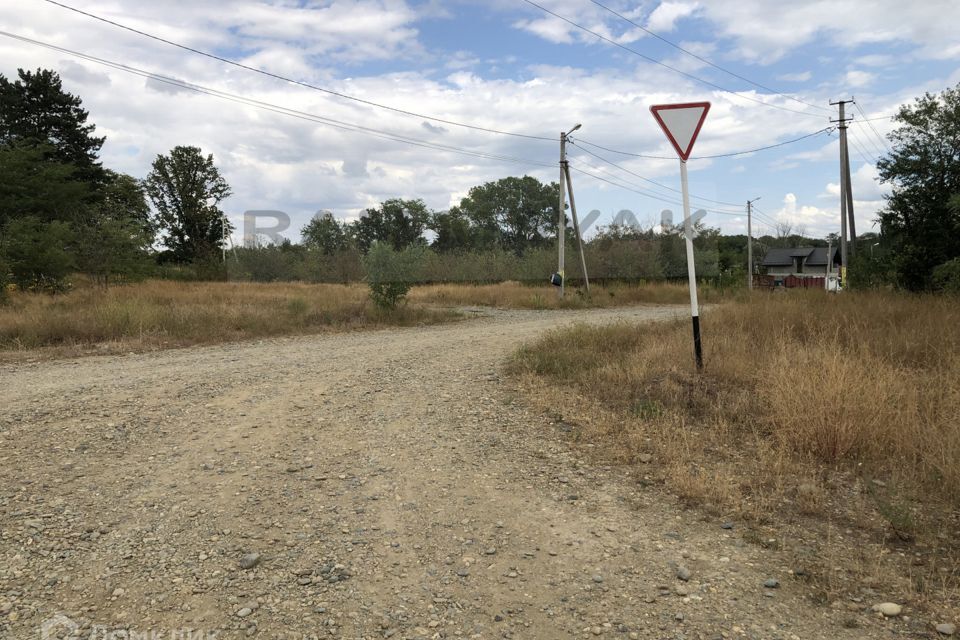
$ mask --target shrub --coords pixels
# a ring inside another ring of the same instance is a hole
[[[9,271],[9,268],[2,255],[0,255],[0,306],[8,302],[8,288],[11,282]]]
[[[954,258],[954,259],[944,263],[935,268],[933,272],[933,282],[936,289],[945,293],[960,294],[960,258]]]
[[[21,290],[56,293],[69,289],[67,277],[75,267],[74,256],[67,250],[76,239],[68,223],[57,221],[45,222],[33,217],[25,217],[10,222],[6,228],[4,249],[14,281]]]
[[[406,296],[412,286],[420,277],[420,272],[424,264],[426,248],[420,247],[412,247],[399,252],[385,243],[377,243],[372,246],[365,259],[367,274],[367,282],[370,289],[370,298],[379,309],[390,310],[395,309]]]

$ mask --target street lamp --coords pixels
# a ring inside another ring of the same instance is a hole
[[[880,244],[880,242],[878,242],[871,245],[871,260],[874,256],[874,247],[879,246]]]

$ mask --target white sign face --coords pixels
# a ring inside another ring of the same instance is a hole
[[[686,161],[689,157],[697,137],[708,113],[710,108],[710,102],[661,105],[651,107],[651,112],[663,130],[682,161]]]

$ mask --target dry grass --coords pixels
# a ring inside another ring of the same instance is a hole
[[[366,286],[358,285],[333,285],[224,283],[186,283],[170,281],[151,281],[140,284],[103,290],[84,285],[67,295],[55,296],[14,293],[10,305],[0,307],[0,360],[17,360],[42,356],[64,356],[90,352],[137,351],[338,329],[369,328],[439,322],[458,317],[453,311],[433,309],[414,304],[404,306],[392,312],[381,312],[369,302]]]
[[[529,287],[516,283],[477,286],[465,285],[433,285],[412,288],[407,303],[388,313],[370,304],[366,285],[274,283],[197,283],[160,280],[102,290],[80,279],[74,291],[60,296],[13,293],[9,305],[0,306],[0,362],[84,354],[140,351],[311,332],[444,322],[461,316],[453,307],[478,306],[524,309],[580,308],[640,303],[683,302],[687,293],[683,286],[668,284],[596,287],[592,296],[585,296],[572,288],[561,302],[553,287]]]
[[[580,425],[580,437],[606,445],[606,455],[630,464],[645,453],[654,454],[661,479],[684,500],[717,515],[746,518],[760,528],[802,522],[806,528],[837,525],[857,531],[862,540],[845,557],[879,585],[906,584],[915,592],[936,582],[953,590],[958,583],[953,558],[960,492],[960,334],[951,330],[958,310],[955,299],[872,293],[832,296],[819,292],[793,292],[783,295],[758,294],[749,301],[722,305],[703,317],[706,372],[694,373],[689,321],[663,325],[596,327],[582,326],[552,334],[520,351],[511,368],[540,395],[558,382],[569,391],[564,414]],[[932,557],[919,563],[880,561],[891,548]],[[828,592],[843,589],[832,573],[823,585]],[[866,548],[876,551],[868,560],[860,558]]]
[[[441,305],[462,306],[480,305],[500,308],[537,310],[542,309],[574,309],[622,306],[645,303],[668,304],[682,303],[690,299],[686,284],[662,283],[593,285],[589,296],[580,288],[568,288],[563,299],[559,298],[557,288],[550,286],[529,286],[515,281],[490,285],[446,284],[428,285],[415,288],[410,297],[412,301]]]

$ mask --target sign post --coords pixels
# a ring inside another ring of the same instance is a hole
[[[651,112],[680,158],[682,195],[684,213],[684,228],[690,295],[695,357],[698,371],[702,370],[703,362],[693,240],[694,232],[690,209],[687,168],[688,159],[711,106],[709,102],[689,103],[651,106]]]

